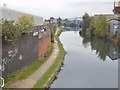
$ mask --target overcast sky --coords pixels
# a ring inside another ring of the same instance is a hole
[[[90,15],[106,13],[108,14],[110,13],[114,13],[112,12],[114,1],[115,0],[0,0],[1,3],[2,1],[1,6],[3,3],[7,4],[7,8],[9,8],[20,11],[27,13],[28,13],[44,17],[44,18],[48,18],[52,16],[55,17],[69,18],[74,17],[78,17],[82,16],[85,12],[89,13]]]

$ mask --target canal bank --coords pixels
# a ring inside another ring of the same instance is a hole
[[[52,65],[44,74],[37,82],[34,86],[33,90],[35,88],[49,88],[50,86],[57,77],[58,74],[61,69],[62,66],[64,62],[64,58],[65,52],[63,46],[60,41],[59,38],[60,33],[61,35],[62,29],[63,28],[58,28],[55,34],[55,41],[58,45],[59,50],[59,54],[58,55],[55,59],[54,63]],[[58,51],[58,50],[54,50],[57,51]]]

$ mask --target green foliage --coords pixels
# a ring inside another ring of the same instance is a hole
[[[100,16],[96,18],[95,17],[92,23],[92,27],[96,28],[94,30],[94,34],[101,37],[105,37],[107,35],[108,29],[108,22],[106,17],[101,15],[102,16]]]
[[[52,24],[48,24],[47,27],[50,29],[51,33],[51,42],[54,42],[54,37],[56,29],[56,26]]]
[[[2,22],[0,20],[0,38],[2,35]]]
[[[20,35],[20,30],[19,32],[20,28],[19,25],[15,24],[15,22],[13,21],[8,21],[6,20],[2,22],[2,36],[3,40],[5,40],[7,42],[13,42],[17,40],[17,39]]]
[[[82,25],[82,29],[83,33],[85,33],[88,27],[89,28],[90,27],[91,19],[91,18],[86,12],[82,18],[83,20]]]
[[[91,35],[96,35],[101,37],[105,37],[107,35],[108,31],[108,22],[106,17],[102,15],[97,17],[90,17],[86,12],[83,17],[82,27],[82,31],[85,35],[86,31],[89,32],[90,32]]]
[[[21,16],[17,22],[5,20],[2,20],[2,23],[0,23],[1,26],[0,27],[2,26],[2,37],[5,42],[10,42],[14,43],[18,38],[21,34],[22,33],[28,33],[30,31],[34,24],[34,20],[33,17],[29,16],[22,16],[22,18]]]
[[[108,54],[108,47],[109,49],[108,45],[110,45],[103,39],[97,37],[93,37],[91,41],[91,49],[96,50],[96,55],[97,53],[98,57],[104,61],[105,61]]]
[[[115,43],[119,44],[120,40],[120,38],[117,36],[112,36],[112,38],[109,37],[111,36],[107,34],[109,34],[108,31],[109,24],[107,18],[103,15],[91,17],[87,14],[86,13],[83,17],[83,22],[82,22],[83,24],[82,25],[83,31],[79,33],[82,35],[83,38],[84,36],[83,41],[84,45],[87,47],[88,42],[91,42],[91,48],[94,50],[96,50],[96,54],[98,54],[99,58],[103,60],[103,61],[105,60],[107,55],[108,55],[108,50],[109,46],[108,48],[108,43],[106,43],[106,40],[110,41],[109,40],[114,42]]]
[[[21,33],[27,33],[31,30],[34,25],[34,20],[33,16],[21,16],[23,17],[19,17],[19,19],[17,23],[18,23],[18,24],[21,28]]]
[[[58,23],[58,27],[60,27],[62,24],[62,19],[60,17],[57,19]]]

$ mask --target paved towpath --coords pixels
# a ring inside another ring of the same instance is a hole
[[[16,81],[16,82],[11,84],[6,87],[9,88],[33,88],[36,83],[44,74],[50,67],[54,62],[59,53],[59,50],[57,41],[54,39],[55,41],[54,45],[54,49],[52,53],[52,54],[45,63],[32,74],[33,75],[27,76],[29,77],[23,80]],[[57,33],[59,29],[58,28],[55,34],[56,36],[57,34]]]

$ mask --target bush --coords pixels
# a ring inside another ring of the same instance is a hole
[[[31,16],[23,16],[18,18],[20,19],[17,21],[17,22],[21,29],[21,33],[27,33],[31,30],[34,25],[34,18]]]
[[[86,31],[90,26],[91,22],[91,18],[86,12],[82,18],[83,19],[82,26],[82,32],[85,33],[86,33]]]
[[[1,22],[2,28],[2,37],[5,42],[12,42],[12,43],[16,41],[21,34],[22,33],[27,33],[31,30],[34,25],[34,21],[33,17],[29,16],[23,16],[19,18],[17,22],[5,20],[2,20],[2,24]]]
[[[15,22],[13,21],[9,21],[5,20],[5,22],[3,19],[2,26],[2,36],[3,40],[5,40],[7,42],[13,42],[17,40],[17,39],[20,35],[20,29],[19,25],[15,24]]]
[[[93,23],[92,27],[93,26],[95,28],[93,32],[94,32],[94,34],[98,36],[103,37],[107,36],[108,28],[108,22],[106,17],[102,15],[96,18],[94,18]]]

